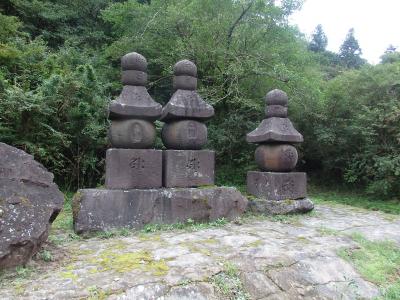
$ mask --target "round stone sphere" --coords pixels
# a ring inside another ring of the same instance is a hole
[[[207,142],[207,128],[205,124],[197,121],[191,120],[182,120],[176,121],[170,123],[166,123],[163,127],[161,135],[163,143],[168,149],[187,150],[198,150],[202,148]]]
[[[122,70],[135,70],[145,72],[147,69],[147,61],[145,57],[140,54],[135,52],[132,52],[125,55],[121,58],[121,64]]]
[[[188,60],[184,59],[186,60],[182,60],[176,63],[173,68],[174,72],[174,75],[178,76],[181,75],[186,75],[190,76],[197,77],[197,69],[196,65],[192,62]]]
[[[111,143],[113,147],[117,148],[136,149],[143,149],[150,148],[154,145],[156,133],[155,125],[151,122],[143,120],[132,119],[128,120],[113,120],[110,127],[109,132],[109,138]]]
[[[258,146],[255,152],[255,160],[259,168],[264,171],[283,172],[288,172],[294,169],[297,163],[298,158],[298,154],[296,149],[294,146],[285,144],[279,144],[275,145],[262,145]]]
[[[288,102],[288,98],[287,94],[283,91],[278,89],[274,89],[266,94],[265,100],[267,105],[278,105],[287,106]]]

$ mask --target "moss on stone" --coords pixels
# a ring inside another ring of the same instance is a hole
[[[257,240],[248,244],[248,247],[257,247],[263,244],[262,240]]]

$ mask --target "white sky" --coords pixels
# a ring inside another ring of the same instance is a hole
[[[305,0],[303,7],[290,18],[292,24],[297,24],[300,30],[309,38],[317,25],[321,24],[325,33],[328,38],[328,44],[327,49],[337,53],[349,29],[353,27],[355,31],[355,36],[359,43],[363,53],[362,57],[366,59],[371,63],[377,63],[381,60],[379,58],[391,43],[400,51],[400,0]]]

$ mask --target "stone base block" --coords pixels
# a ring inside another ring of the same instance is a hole
[[[105,186],[109,189],[131,189],[138,188],[142,189],[153,188],[158,188],[162,186],[162,150],[146,149],[117,149],[113,148],[106,151],[106,179]]]
[[[125,227],[139,229],[148,223],[167,224],[186,221],[190,219],[197,221],[209,221],[221,218],[234,219],[243,213],[247,205],[247,200],[237,189],[228,187],[215,187],[200,189],[191,188],[181,189],[159,189],[141,190],[137,189],[127,190],[85,189],[79,190],[75,196],[73,202],[74,228],[75,232],[82,233],[94,231],[104,231],[112,229]]]
[[[296,200],[285,200],[281,201],[261,199],[256,198],[249,200],[248,206],[247,210],[254,213],[259,213],[269,215],[291,214],[300,213],[306,213],[314,209],[314,204],[309,198],[305,198]]]
[[[214,185],[215,152],[208,150],[165,150],[163,153],[163,186],[168,188],[173,187],[195,187],[207,185]]]
[[[300,172],[281,173],[271,172],[265,172],[251,171],[247,173],[247,187],[248,193],[255,196],[255,197],[270,200],[291,200],[305,198],[307,197],[307,182],[306,173]]]

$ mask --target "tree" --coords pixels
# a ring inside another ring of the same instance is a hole
[[[328,41],[327,37],[324,32],[321,24],[318,24],[314,31],[312,35],[312,39],[309,45],[309,50],[313,51],[314,52],[322,52],[326,50],[326,48]]]
[[[362,65],[366,63],[366,61],[365,60],[361,58],[362,51],[358,42],[354,35],[354,28],[351,28],[348,32],[344,41],[340,48],[339,55],[342,64],[348,68],[358,68]]]
[[[381,61],[382,64],[398,62],[400,61],[400,52],[396,51],[397,49],[398,48],[393,45],[391,43],[385,51],[384,54],[380,57]]]

